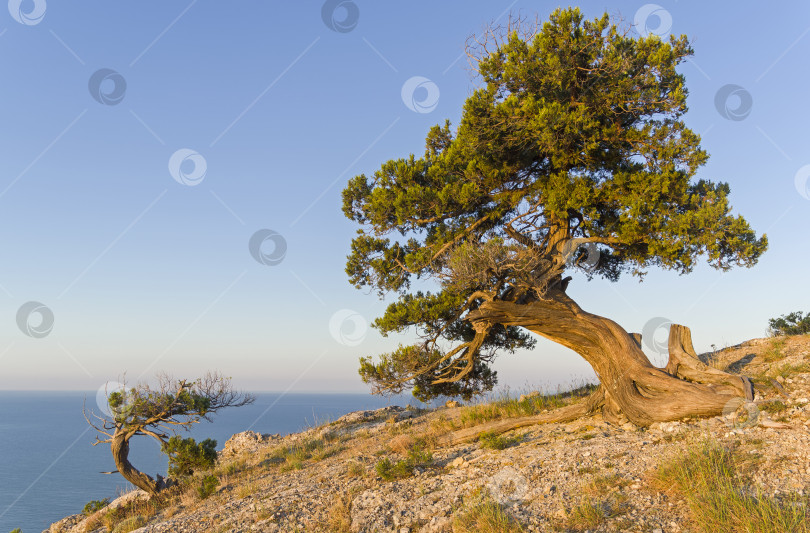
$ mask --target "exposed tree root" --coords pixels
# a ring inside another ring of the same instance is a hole
[[[721,414],[730,405],[753,400],[753,384],[749,378],[726,373],[708,366],[698,359],[693,347],[689,327],[672,324],[669,338],[669,362],[663,370],[653,367],[640,350],[641,334],[624,334],[633,342],[630,347],[635,353],[625,358],[625,362],[637,362],[639,352],[648,365],[631,365],[632,371],[623,372],[609,381],[602,383],[585,401],[538,415],[489,422],[478,426],[455,431],[437,439],[440,445],[453,445],[476,438],[482,432],[502,433],[519,428],[539,424],[569,422],[581,417],[599,413],[610,423],[632,423],[641,426],[695,416],[715,416]]]

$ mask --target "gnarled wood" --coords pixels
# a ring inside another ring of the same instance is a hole
[[[672,324],[670,328],[668,343],[669,358],[668,363],[664,369],[667,374],[693,382],[707,384],[719,392],[729,392],[744,397],[749,401],[753,401],[754,395],[753,385],[750,379],[744,376],[736,376],[708,366],[698,359],[694,349],[691,337],[691,332],[688,327],[676,324]]]
[[[713,416],[721,414],[726,404],[739,395],[736,391],[717,390],[711,386],[696,382],[685,381],[654,367],[647,358],[634,338],[612,320],[584,311],[563,292],[554,292],[550,298],[525,304],[497,301],[484,301],[478,309],[469,313],[468,318],[472,322],[483,321],[511,326],[520,326],[571,349],[588,361],[596,372],[604,389],[605,396],[602,410],[607,419],[617,419],[622,414],[632,423],[641,426],[693,416]]]
[[[642,426],[694,416],[715,416],[720,414],[731,399],[741,396],[748,397],[742,386],[720,386],[712,380],[721,379],[717,373],[707,371],[705,379],[711,384],[701,382],[700,370],[695,364],[689,381],[654,367],[642,351],[637,340],[612,320],[584,311],[562,291],[554,291],[545,299],[523,304],[495,300],[483,302],[478,309],[470,312],[467,318],[474,323],[478,321],[522,327],[569,348],[581,355],[593,367],[599,378],[604,392],[602,412],[609,421],[624,418],[635,424]],[[723,380],[740,384],[740,379],[726,374]],[[687,361],[686,356],[680,356],[679,361]]]
[[[112,453],[117,470],[125,479],[134,485],[152,495],[156,495],[162,490],[172,485],[171,481],[165,479],[159,474],[155,480],[150,476],[136,469],[128,460],[129,450],[129,439],[133,436],[123,429],[120,429],[115,432],[110,442]]]
[[[542,414],[494,421],[468,428],[462,429],[442,436],[437,439],[439,445],[455,445],[476,438],[483,432],[492,432],[498,434],[523,427],[540,424],[551,423],[569,422],[588,414],[589,410],[586,402],[567,406]]]

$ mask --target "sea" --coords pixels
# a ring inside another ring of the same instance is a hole
[[[0,391],[0,533],[7,533],[18,527],[25,533],[42,532],[53,522],[81,511],[90,500],[113,499],[133,487],[119,475],[100,473],[115,469],[108,444],[93,445],[96,433],[83,418],[83,405],[98,411],[95,392]],[[374,409],[391,405],[419,404],[411,395],[388,398],[356,393],[279,393],[257,393],[253,404],[237,408],[225,409],[213,416],[212,422],[201,421],[189,432],[180,433],[198,440],[209,438],[216,439],[220,450],[231,435],[250,429],[265,434],[290,434],[333,420],[352,411]],[[130,461],[136,468],[153,476],[157,473],[166,474],[168,463],[155,439],[145,436],[132,438]]]

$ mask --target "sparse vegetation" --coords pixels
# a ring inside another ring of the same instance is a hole
[[[141,516],[134,516],[125,519],[118,523],[112,531],[112,533],[128,533],[135,530],[145,526],[147,522],[145,517]]]
[[[491,432],[484,432],[479,435],[478,440],[481,446],[488,449],[501,450],[506,448],[514,444],[518,443],[522,440],[521,436],[504,437]]]
[[[215,492],[219,482],[218,478],[214,475],[207,475],[201,479],[200,483],[196,489],[198,495],[200,499],[205,499],[211,495]]]
[[[495,501],[491,497],[486,491],[478,491],[465,500],[465,505],[453,516],[453,533],[520,533],[527,530],[506,511],[503,507]]]
[[[785,339],[781,338],[776,338],[771,340],[766,350],[763,352],[762,357],[766,362],[772,362],[778,360],[784,359],[785,355],[783,351],[785,344]]]
[[[110,498],[105,498],[101,500],[92,500],[85,505],[82,511],[82,515],[88,516],[100,510],[108,505],[110,501]]]
[[[773,414],[777,414],[782,412],[788,409],[787,405],[786,405],[780,400],[769,400],[758,405],[758,408],[763,411]]]
[[[386,457],[377,462],[375,468],[377,473],[384,481],[392,481],[396,479],[402,479],[413,476],[415,469],[431,466],[433,461],[432,454],[421,447],[417,445],[410,449],[405,459],[394,462]]]
[[[737,452],[710,440],[691,447],[672,461],[660,466],[657,475],[657,481],[663,488],[676,491],[686,500],[692,515],[700,530],[708,533],[720,531],[734,533],[755,532],[762,533],[781,533],[785,532],[804,533],[810,531],[810,517],[807,496],[785,495],[776,498],[763,493],[757,488],[751,487],[742,469],[747,460]]]
[[[567,527],[576,531],[585,530],[595,528],[602,524],[611,514],[610,508],[606,501],[597,498],[585,497],[570,512],[567,518]]]

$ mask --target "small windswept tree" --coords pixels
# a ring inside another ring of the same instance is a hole
[[[360,376],[378,392],[398,392],[410,388],[423,400],[440,394],[469,396],[491,389],[497,379],[490,365],[498,354],[534,346],[530,331],[574,350],[592,365],[602,385],[585,405],[558,416],[572,417],[599,409],[607,419],[625,418],[639,425],[697,415],[716,415],[736,396],[753,397],[751,381],[706,367],[695,357],[688,328],[675,325],[670,332],[670,361],[665,370],[654,368],[641,349],[639,335],[631,335],[612,320],[582,310],[566,293],[572,270],[616,282],[623,272],[642,277],[650,266],[689,273],[702,255],[717,269],[754,265],[768,246],[764,236],[759,238],[744,219],[731,213],[728,184],[694,178],[708,156],[682,118],[687,109],[685,80],[676,68],[693,53],[685,36],[664,41],[657,36],[635,37],[611,23],[608,15],[587,21],[578,9],[560,9],[547,22],[524,31],[490,31],[469,49],[483,83],[465,102],[459,127],[453,132],[447,122],[428,131],[424,156],[387,161],[373,176],[356,175],[342,193],[344,215],[363,226],[353,240],[346,270],[353,285],[399,296],[373,324],[385,335],[415,328],[422,340],[378,357],[361,359]],[[436,291],[412,290],[412,282],[433,282]]]
[[[215,373],[209,373],[196,381],[177,380],[165,375],[159,376],[155,387],[144,383],[129,388],[108,392],[107,399],[110,415],[84,411],[86,421],[103,436],[97,435],[93,445],[109,443],[117,470],[125,479],[146,492],[154,495],[174,484],[177,477],[190,475],[197,468],[204,468],[213,464],[216,443],[209,438],[197,444],[193,439],[182,439],[176,434],[179,429],[189,430],[192,425],[204,419],[210,421],[213,414],[226,407],[238,407],[252,403],[254,398],[248,394],[236,391],[232,387],[230,379]],[[164,478],[159,474],[154,478],[136,469],[129,461],[130,440],[137,436],[149,436],[160,442],[162,451],[170,457],[170,474],[175,477]]]

